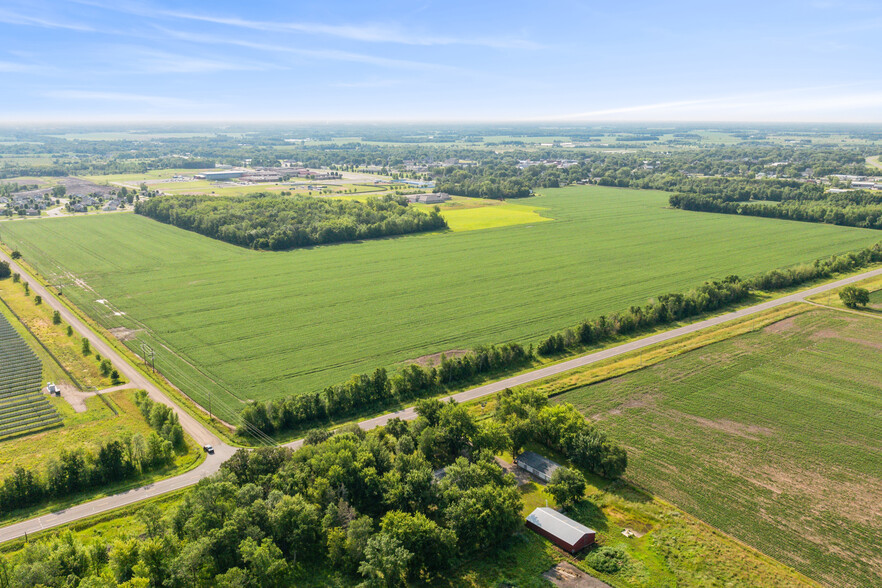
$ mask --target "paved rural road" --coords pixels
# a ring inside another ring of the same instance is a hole
[[[54,308],[58,310],[73,328],[90,339],[94,348],[118,366],[133,386],[148,390],[153,398],[174,408],[178,414],[185,430],[201,444],[212,443],[216,449],[215,455],[208,456],[205,462],[190,472],[123,493],[96,500],[37,518],[0,528],[0,543],[147,499],[188,486],[217,471],[222,463],[234,453],[235,449],[221,442],[211,433],[171,401],[149,380],[135,368],[121,359],[114,350],[98,338],[48,291],[41,285],[32,282],[32,289]],[[877,269],[730,313],[597,352],[492,383],[447,397],[458,402],[468,401],[495,393],[507,388],[529,383],[662,342],[712,326],[754,314],[874,276],[882,275],[882,269]],[[360,422],[361,428],[368,430],[385,424],[394,417],[412,421],[417,416],[413,407]],[[302,447],[302,439],[284,445],[294,449]],[[12,262],[4,253],[0,252],[0,259]],[[26,275],[14,262],[12,269]]]
[[[215,454],[207,456],[206,460],[195,468],[181,475],[166,479],[118,494],[95,500],[15,524],[0,528],[0,543],[34,534],[47,529],[76,521],[80,519],[112,510],[177,490],[195,484],[201,479],[217,472],[221,464],[235,454],[235,448],[225,445],[216,449]]]

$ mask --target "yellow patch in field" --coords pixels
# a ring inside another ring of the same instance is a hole
[[[538,213],[543,208],[525,205],[502,203],[503,204],[470,208],[442,208],[441,213],[452,231],[470,231],[514,225],[529,224],[553,220]]]

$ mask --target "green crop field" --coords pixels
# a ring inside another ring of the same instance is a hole
[[[64,286],[64,295],[107,327],[130,327],[127,344],[140,354],[142,341],[153,346],[159,370],[204,405],[210,389],[215,408],[239,408],[242,399],[262,399],[320,389],[359,373],[437,352],[511,340],[528,343],[582,319],[627,308],[662,293],[681,290],[733,273],[748,274],[870,245],[879,239],[879,232],[836,226],[688,212],[666,208],[666,193],[588,186],[543,191],[544,195],[518,201],[520,206],[541,208],[540,215],[554,220],[479,230],[443,232],[278,252],[250,251],[131,214],[101,215],[2,224],[2,240],[18,249],[50,282]]]
[[[882,524],[882,326],[878,319],[832,310],[817,310],[772,324],[760,331],[717,343],[631,374],[563,394],[555,400],[571,402],[629,449],[629,478],[687,511],[826,585],[877,586],[882,570],[879,553]]]

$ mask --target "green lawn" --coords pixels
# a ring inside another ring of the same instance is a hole
[[[134,328],[128,343],[138,353],[145,341],[156,351],[156,367],[204,406],[210,390],[214,409],[238,409],[243,398],[264,398],[319,389],[358,373],[440,351],[515,340],[527,343],[586,318],[644,303],[653,295],[680,290],[733,273],[748,274],[870,245],[880,238],[879,232],[827,225],[687,212],[666,208],[666,193],[588,186],[543,191],[544,195],[517,201],[518,206],[537,207],[550,221],[480,230],[445,232],[277,252],[253,252],[127,213],[4,224],[1,239],[18,249],[50,282],[64,285],[64,295],[105,326]]]
[[[830,310],[816,310],[773,324],[760,331],[717,343],[616,379],[566,392],[555,400],[570,402],[598,422],[602,429],[629,448],[629,478],[696,516],[826,585],[875,586],[882,574],[879,546],[882,533],[882,329],[878,319]]]

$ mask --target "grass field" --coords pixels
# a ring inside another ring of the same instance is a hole
[[[281,252],[249,251],[133,215],[107,215],[13,223],[3,229],[2,240],[15,247],[52,283],[64,284],[65,296],[107,327],[133,328],[128,344],[138,352],[142,341],[152,344],[158,369],[205,406],[209,389],[215,407],[238,408],[242,398],[266,398],[318,389],[358,373],[444,350],[515,340],[526,343],[590,317],[644,303],[652,296],[689,287],[733,273],[748,274],[868,245],[880,238],[878,232],[836,226],[685,212],[666,208],[666,193],[589,187],[546,190],[544,195],[519,201],[517,205],[542,208],[541,215],[555,220],[483,230],[453,231]]]
[[[771,325],[759,331],[714,344],[616,379],[569,391],[555,400],[571,402],[629,449],[629,478],[696,516],[827,585],[875,586],[882,573],[878,539],[882,534],[882,393],[882,330],[877,319],[831,310],[814,310]]]

